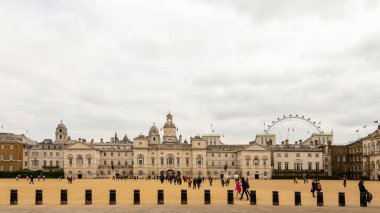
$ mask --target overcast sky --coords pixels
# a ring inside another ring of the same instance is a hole
[[[186,1],[182,0],[164,1],[41,1],[8,1],[0,0],[0,122],[5,132],[26,133],[28,137],[40,141],[45,138],[54,138],[54,131],[61,118],[66,125],[72,138],[109,139],[116,131],[121,138],[126,133],[131,139],[141,133],[146,135],[154,121],[160,129],[170,108],[179,132],[184,138],[210,132],[212,122],[215,132],[225,136],[223,141],[230,144],[247,143],[264,131],[264,122],[268,123],[280,116],[292,114],[304,115],[317,122],[321,121],[323,130],[330,133],[333,128],[336,143],[346,143],[359,137],[355,130],[360,129],[359,136],[366,134],[365,123],[369,134],[375,127],[373,120],[380,120],[380,1],[270,1]]]

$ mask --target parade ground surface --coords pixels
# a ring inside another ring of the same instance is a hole
[[[380,212],[380,182],[366,181],[365,186],[373,195],[373,199],[367,208],[359,207],[359,198],[358,181],[347,181],[347,188],[343,187],[342,181],[321,180],[324,197],[324,207],[317,206],[316,198],[313,198],[311,192],[311,181],[305,185],[302,181],[295,185],[292,180],[249,180],[252,191],[256,189],[257,199],[257,206],[251,206],[245,197],[241,200],[236,198],[233,205],[227,205],[227,189],[234,190],[235,184],[233,179],[229,187],[222,187],[219,180],[215,180],[211,188],[207,180],[202,184],[200,189],[189,189],[187,184],[177,185],[166,182],[162,184],[156,180],[120,180],[116,181],[109,179],[91,179],[75,180],[71,185],[65,180],[48,179],[44,181],[35,179],[34,184],[30,184],[24,179],[17,181],[13,179],[0,179],[0,212],[88,212],[104,212],[111,208],[113,212],[193,212],[246,212],[254,210],[261,212],[281,211],[286,212],[300,212],[305,210],[331,212],[341,211],[354,212]],[[43,189],[43,205],[35,206],[35,189]],[[18,189],[18,205],[10,205],[10,189]],[[68,189],[68,205],[60,205],[60,189]],[[109,206],[109,192],[112,188],[117,192],[116,205]],[[345,192],[346,200],[346,207],[338,207],[338,192]],[[85,189],[92,189],[92,205],[85,205]],[[157,205],[157,189],[164,189],[164,205]],[[302,206],[298,207],[294,206],[294,193],[297,191],[301,192]],[[136,188],[140,190],[140,205],[133,205],[133,192]],[[204,189],[209,189],[211,193],[211,205],[204,205]],[[272,206],[272,191],[279,191],[279,206]],[[181,206],[181,189],[187,189],[188,204]]]

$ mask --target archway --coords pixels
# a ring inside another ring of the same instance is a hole
[[[174,172],[172,169],[168,169],[170,170],[167,170],[166,175],[168,177],[173,177],[175,173]]]

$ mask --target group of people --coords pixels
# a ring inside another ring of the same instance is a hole
[[[236,178],[235,181],[236,186],[235,187],[236,195],[235,199],[237,199],[239,195],[240,196],[240,200],[242,200],[245,193],[247,200],[250,198],[250,195],[248,191],[250,187],[248,180],[248,178],[240,177],[242,178]]]

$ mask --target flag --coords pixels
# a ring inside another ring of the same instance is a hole
[[[28,133],[28,130],[26,130],[26,133]]]
[[[374,122],[374,123],[378,123],[378,120],[377,120],[375,121]]]
[[[355,132],[359,132],[359,129],[355,131]]]
[[[364,125],[363,128],[366,128],[366,125]]]

